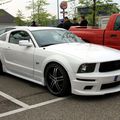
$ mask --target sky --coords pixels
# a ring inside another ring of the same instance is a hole
[[[22,11],[23,14],[26,18],[31,15],[31,12],[30,11],[26,9],[27,4],[28,6],[29,1],[33,1],[31,0],[12,0],[12,2],[2,5],[0,5],[0,9],[4,9],[5,10],[14,16],[16,16],[17,12],[18,12],[18,10]],[[57,0],[47,0],[47,1],[49,4],[46,8],[47,11],[53,15],[56,15],[57,17]],[[120,6],[120,0],[113,0],[113,2],[115,2],[119,4]],[[59,3],[62,3],[60,2],[64,0],[59,0]]]
[[[11,0],[13,1],[3,5],[0,5],[0,9],[4,9],[8,12],[14,16],[16,16],[16,15],[18,11],[18,10],[23,11],[21,12],[25,15],[23,16],[30,16],[31,14],[31,13],[27,8],[26,10],[26,6],[30,3],[28,2],[33,0]],[[47,11],[53,15],[57,15],[57,0],[47,0],[47,1],[49,4],[46,8]],[[59,0],[59,4],[61,1],[63,0]]]

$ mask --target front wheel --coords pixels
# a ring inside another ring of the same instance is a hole
[[[45,79],[46,85],[48,89],[53,95],[60,96],[65,96],[69,94],[71,89],[70,85],[70,81],[67,73],[64,68],[60,65],[56,63],[52,63],[48,65],[45,71]]]

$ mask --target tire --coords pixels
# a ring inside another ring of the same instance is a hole
[[[3,74],[3,69],[1,61],[0,62],[0,75]]]
[[[48,89],[53,95],[60,96],[66,96],[70,94],[71,90],[70,81],[67,73],[64,68],[60,65],[56,63],[52,63],[48,65],[45,71],[45,79],[46,85]]]

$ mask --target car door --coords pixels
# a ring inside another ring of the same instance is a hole
[[[115,23],[112,30],[106,30],[105,35],[104,45],[114,48],[115,48],[120,50],[120,16],[118,16],[115,21]]]
[[[14,31],[10,33],[9,39],[5,49],[3,50],[4,54],[4,59],[8,72],[15,74],[25,76],[23,77],[33,78],[33,60],[34,48],[34,44],[32,47],[22,46],[19,45],[19,41],[22,40],[29,40],[29,42],[32,42],[29,33],[25,31],[20,30],[18,31]]]

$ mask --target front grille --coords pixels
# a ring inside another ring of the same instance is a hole
[[[101,87],[101,90],[106,89],[112,88],[116,87],[120,85],[120,81],[116,82],[110,83],[107,84],[103,84]]]
[[[105,62],[100,64],[99,72],[108,72],[116,70],[120,70],[120,59],[119,61],[115,61]]]

